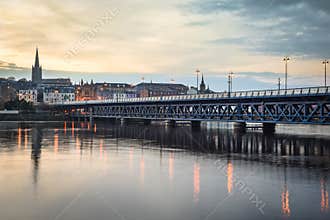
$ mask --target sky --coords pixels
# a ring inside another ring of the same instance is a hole
[[[330,57],[330,1],[326,0],[172,0],[68,0],[64,1],[48,0],[1,0],[0,5],[0,77],[14,76],[18,78],[31,78],[30,74],[36,47],[40,50],[40,61],[44,70],[44,77],[69,77],[76,81],[80,79],[99,81],[125,81],[136,84],[143,77],[148,81],[178,82],[191,85],[196,85],[195,71],[198,67],[205,76],[206,82],[212,89],[225,90],[227,72],[234,71],[234,89],[275,88],[279,77],[283,79],[284,66],[283,57],[290,56],[289,69],[289,87],[308,86],[317,86],[323,84],[324,67],[321,61]]]

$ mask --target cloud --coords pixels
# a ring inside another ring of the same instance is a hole
[[[213,16],[217,14],[226,13],[239,19],[245,30],[242,31],[240,38],[235,36],[224,39],[213,39],[213,43],[226,44],[235,44],[250,51],[267,55],[291,55],[300,57],[319,58],[329,57],[330,53],[329,49],[330,45],[330,1],[326,0],[311,1],[305,0],[238,0],[234,1],[228,0],[205,0],[203,1],[193,1],[189,6],[190,11],[197,14],[206,14]]]
[[[17,66],[15,63],[10,63],[3,61],[0,60],[0,69],[11,70],[24,70],[27,68]]]

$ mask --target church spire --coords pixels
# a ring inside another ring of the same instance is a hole
[[[35,62],[35,67],[39,67],[39,60],[38,47],[36,49]]]
[[[205,93],[206,87],[204,80],[204,77],[202,73],[202,78],[200,86],[200,91],[203,95],[204,91]]]
[[[36,83],[40,83],[42,80],[42,67],[40,66],[39,59],[38,46],[36,49],[35,59],[35,63],[33,67],[32,65],[32,82]]]

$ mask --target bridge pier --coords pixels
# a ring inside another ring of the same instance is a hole
[[[191,121],[191,127],[194,128],[200,128],[201,126],[201,121]]]
[[[144,119],[143,122],[144,125],[150,125],[152,120],[150,119]]]
[[[244,132],[246,131],[246,122],[235,122],[233,126],[235,131]]]
[[[94,122],[93,117],[93,108],[90,108],[89,111],[89,121],[91,126],[93,126]]]
[[[176,121],[174,120],[167,120],[166,123],[167,126],[172,127],[176,127]]]
[[[271,134],[275,133],[275,131],[276,123],[263,123],[263,133],[267,134]]]
[[[128,123],[128,119],[126,118],[121,118],[119,119],[120,121],[120,125],[127,125]]]

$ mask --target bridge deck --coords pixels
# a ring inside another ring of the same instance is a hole
[[[225,92],[210,94],[186,95],[155,97],[132,98],[116,99],[97,100],[85,101],[78,101],[58,103],[53,105],[80,105],[116,103],[132,103],[159,102],[185,101],[208,100],[226,100],[230,99],[234,100],[239,99],[247,99],[258,98],[262,99],[273,98],[285,98],[310,97],[325,96],[330,95],[330,87],[308,87],[306,88],[298,88],[283,90],[264,90],[244,91],[230,92],[232,93]]]
[[[243,122],[276,123],[315,124],[330,124],[330,87],[314,87],[312,88],[303,88],[283,90],[273,90],[251,91],[234,92],[230,94],[225,92],[213,94],[187,95],[176,96],[156,97],[109,100],[82,101],[70,102],[58,104],[51,106],[57,111],[63,111],[73,117],[89,117],[112,118],[134,118],[158,120],[176,120],[180,121],[184,120],[195,121],[220,121]]]

